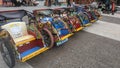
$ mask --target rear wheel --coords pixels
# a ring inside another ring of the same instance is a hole
[[[46,46],[50,48],[52,48],[54,45],[54,39],[52,34],[47,28],[43,28],[43,30],[41,32]]]
[[[89,15],[86,13],[84,13],[86,21],[87,19],[90,24],[90,22]]]
[[[100,14],[100,13],[96,11],[94,12],[97,17],[97,19],[102,16]]]
[[[95,14],[99,16],[100,16],[100,13],[96,11]]]
[[[82,15],[83,19],[83,23],[84,21],[83,26],[84,26],[89,23],[90,23],[89,17],[87,13],[83,13]]]
[[[89,12],[91,13],[95,21],[96,18],[97,20],[98,18],[94,11]]]
[[[8,66],[9,68],[13,68],[15,65],[15,57],[12,47],[12,45],[10,41],[11,40],[5,39],[1,42],[0,49],[3,59]]]

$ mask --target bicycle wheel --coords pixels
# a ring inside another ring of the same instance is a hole
[[[7,39],[3,39],[2,43],[1,41],[0,49],[3,59],[8,66],[9,68],[13,68],[15,65],[15,56],[13,51],[11,42],[6,38]]]
[[[43,30],[41,30],[41,33],[43,37],[45,44],[47,47],[52,48],[54,45],[54,39],[52,34],[47,28],[43,28]]]

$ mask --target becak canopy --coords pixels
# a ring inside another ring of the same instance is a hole
[[[0,11],[0,20],[4,20],[15,19],[19,18],[20,19],[24,17],[26,14],[27,16],[27,12],[24,10],[16,10],[12,11]]]

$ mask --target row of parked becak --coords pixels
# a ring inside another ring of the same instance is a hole
[[[96,11],[98,10],[93,9],[89,6],[81,6],[77,5],[73,7],[68,7],[49,9],[41,9],[33,10],[33,12],[31,12],[24,10],[16,10],[4,11],[0,11],[0,50],[4,60],[9,67],[12,68],[14,67],[16,59],[17,60],[21,60],[19,61],[24,62],[30,59],[35,56],[36,56],[53,47],[54,46],[59,46],[68,41],[69,40],[68,38],[77,32],[88,26],[92,25],[95,22],[101,18],[101,15]],[[28,22],[23,21],[25,20],[28,20]]]

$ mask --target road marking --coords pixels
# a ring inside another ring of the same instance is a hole
[[[120,6],[116,6],[119,7],[120,9]]]
[[[113,39],[119,41],[120,41],[120,25],[111,23],[109,22],[101,21],[97,21],[97,22],[92,25],[93,26],[87,27],[83,30],[97,35],[98,35],[102,36]]]
[[[114,15],[109,14],[105,14],[101,13],[101,15],[106,16],[118,18],[120,18],[120,14],[119,13],[115,13]]]

